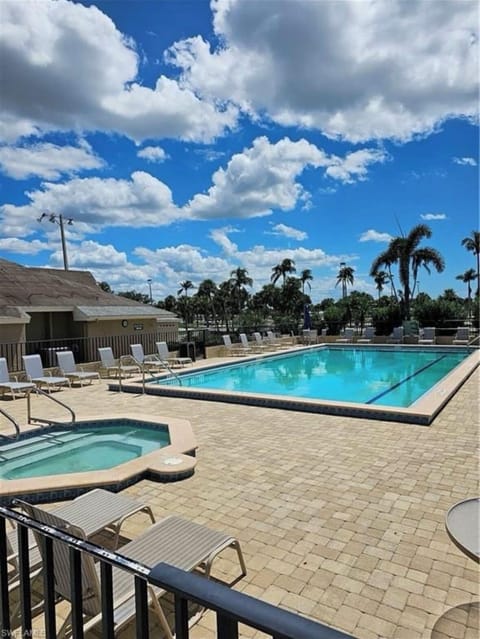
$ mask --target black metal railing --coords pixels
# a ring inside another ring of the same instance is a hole
[[[6,520],[12,520],[17,524],[18,542],[18,572],[19,618],[16,627],[21,627],[22,636],[34,636],[29,558],[31,538],[29,531],[33,531],[43,549],[43,604],[40,612],[44,617],[42,635],[49,639],[56,639],[55,605],[58,595],[55,591],[54,568],[54,544],[63,544],[69,547],[71,597],[71,626],[74,639],[83,639],[84,625],[82,603],[82,554],[89,554],[99,563],[101,579],[101,636],[107,639],[114,636],[114,604],[112,596],[112,569],[121,569],[131,574],[134,582],[134,593],[136,639],[149,639],[148,608],[148,586],[155,586],[174,595],[174,626],[177,639],[189,639],[189,622],[188,603],[192,602],[216,614],[217,639],[237,639],[239,635],[239,624],[261,631],[275,639],[353,639],[353,637],[314,621],[264,602],[234,590],[224,585],[162,563],[151,568],[122,556],[92,543],[72,536],[52,526],[47,526],[8,507],[0,506],[0,636],[13,636],[13,629],[9,591],[9,575],[7,559]]]

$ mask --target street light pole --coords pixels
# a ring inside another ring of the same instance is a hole
[[[152,280],[150,277],[147,281],[148,285],[149,285],[149,289],[150,305],[153,305],[152,288]]]
[[[64,228],[64,220],[62,214],[52,214],[42,213],[39,219],[38,217],[38,222],[42,222],[45,217],[48,217],[50,222],[58,224],[60,228],[61,239],[63,258],[64,266],[64,270],[68,271],[69,269],[67,251],[65,235]],[[73,219],[68,218],[67,222],[68,226],[73,224]]]

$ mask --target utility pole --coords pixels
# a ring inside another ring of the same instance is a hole
[[[149,291],[150,305],[153,305],[152,288],[152,280],[150,277],[147,281],[147,282],[149,286]]]
[[[62,214],[42,213],[39,219],[38,217],[38,222],[42,222],[45,217],[48,217],[50,222],[59,225],[60,229],[62,249],[63,254],[64,270],[69,271],[68,260],[66,242],[65,238],[64,225],[64,220]],[[67,225],[73,225],[73,219],[67,218]]]

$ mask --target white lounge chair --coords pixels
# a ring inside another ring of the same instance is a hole
[[[226,334],[222,336],[224,344],[225,349],[228,356],[244,356],[249,354],[253,352],[249,346],[245,347],[240,344],[234,344],[232,343],[230,335]]]
[[[264,338],[265,343],[266,343],[274,349],[282,349],[287,347],[288,345],[285,343],[283,343],[276,338],[273,332],[274,331],[268,330],[267,333],[266,338]]]
[[[190,365],[193,363],[191,357],[179,356],[174,356],[170,355],[167,344],[164,340],[160,342],[156,342],[156,346],[158,351],[159,357],[162,362],[166,362],[170,366],[174,366],[183,367],[190,363]]]
[[[371,343],[375,336],[375,328],[371,326],[368,326],[363,329],[362,334],[357,340],[357,343]]]
[[[140,368],[138,364],[126,363],[132,361],[131,356],[123,356],[118,359],[115,359],[111,347],[98,348],[99,355],[101,360],[101,366],[107,376],[112,375],[119,377],[126,377],[137,374],[140,374]]]
[[[42,363],[41,357],[38,355],[26,355],[22,356],[23,361],[27,378],[30,381],[40,388],[45,386],[50,394],[52,389],[60,389],[61,387],[66,385],[70,387],[70,380],[64,376],[53,376],[49,373],[45,374]]]
[[[269,351],[275,350],[274,349],[274,347],[265,340],[263,338],[260,333],[261,332],[254,332],[253,334],[255,342],[254,341],[253,348],[260,352]]]
[[[79,369],[75,362],[74,356],[72,351],[57,351],[56,353],[58,365],[62,375],[70,379],[71,383],[77,382],[81,385],[85,382],[91,384],[94,379],[99,381],[100,377],[99,373],[95,371],[85,371],[80,367]]]
[[[302,332],[302,339],[303,343],[308,345],[315,344],[317,343],[318,339],[318,333],[317,329],[303,329]]]
[[[466,326],[462,327],[458,327],[455,335],[453,339],[452,343],[456,345],[468,345],[469,341],[469,333],[470,329]]]
[[[161,361],[160,356],[156,354],[152,354],[144,355],[143,344],[131,344],[130,347],[132,353],[132,357],[139,366],[144,368],[147,372],[158,372],[166,369],[165,363]]]
[[[121,547],[120,552],[122,556],[151,568],[162,561],[185,571],[191,572],[198,568],[203,568],[205,576],[209,577],[214,559],[225,549],[230,548],[236,550],[241,569],[241,576],[246,575],[246,568],[239,542],[236,538],[226,534],[176,516],[168,516],[148,528],[139,536]],[[102,603],[100,573],[101,567],[93,562],[93,556],[83,553],[81,562],[82,598],[85,631],[94,628],[102,619]],[[126,571],[119,569],[113,569],[112,581],[115,634],[130,622],[135,614],[135,585],[131,575]],[[56,594],[70,602],[72,595],[69,550],[66,544],[53,542],[55,585]],[[53,513],[28,504],[27,512],[29,516],[45,525],[62,530],[67,530],[69,535],[82,539],[86,539],[85,531]],[[174,637],[159,600],[165,591],[157,587],[148,585],[148,602],[164,632],[169,639]],[[62,637],[70,624],[69,616],[56,636]],[[45,546],[37,532],[37,544],[43,554]]]
[[[403,326],[399,326],[401,327],[394,327],[393,331],[388,340],[392,343],[403,343],[404,339],[404,330]]]
[[[341,335],[340,337],[335,340],[338,343],[348,343],[352,342],[354,337],[355,329],[350,327],[347,327]]]
[[[33,382],[20,382],[16,376],[12,382],[8,369],[6,358],[1,357],[0,360],[0,391],[3,396],[7,391],[11,393],[13,399],[16,399],[17,394],[25,394],[30,392],[37,387]]]
[[[435,327],[426,327],[422,329],[419,340],[418,339],[418,344],[436,344],[436,331]]]

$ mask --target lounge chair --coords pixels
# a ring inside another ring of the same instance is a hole
[[[68,521],[71,525],[80,525],[84,531],[86,538],[90,538],[101,531],[109,531],[113,533],[113,547],[117,549],[121,529],[125,521],[134,515],[140,513],[146,513],[154,524],[155,519],[150,507],[125,494],[118,494],[102,489],[94,489],[68,503],[60,505],[52,511],[56,516]],[[7,532],[7,559],[12,569],[9,574],[9,588],[13,589],[18,583],[18,539],[16,529]],[[41,556],[37,546],[32,541],[30,548],[29,561],[31,576],[37,573],[41,567]],[[17,504],[27,511],[30,505],[17,499]]]
[[[340,337],[335,340],[338,343],[351,343],[353,340],[355,331],[354,328],[348,327],[347,327],[341,335]]]
[[[317,343],[318,339],[318,333],[317,329],[303,329],[302,332],[302,339],[303,343],[308,345],[315,344]]]
[[[392,343],[403,343],[404,339],[404,330],[403,326],[399,326],[401,327],[394,327],[392,334],[389,337],[389,342]]]
[[[371,326],[368,326],[363,329],[361,336],[357,339],[357,343],[363,344],[367,343],[371,343],[375,336],[375,328]]]
[[[156,345],[160,360],[167,363],[170,366],[174,366],[183,367],[190,363],[190,365],[193,363],[191,357],[179,356],[174,356],[170,355],[167,344],[164,340],[160,342],[156,342]]]
[[[70,379],[71,383],[77,382],[81,385],[85,382],[91,384],[94,379],[100,381],[100,376],[98,372],[94,371],[85,371],[80,367],[78,369],[74,358],[73,351],[57,351],[56,353],[58,365],[62,375]]]
[[[436,331],[435,327],[425,327],[422,331],[418,340],[418,344],[436,344]]]
[[[255,342],[254,341],[253,348],[260,352],[269,351],[275,350],[274,349],[274,347],[265,340],[263,338],[260,333],[261,332],[254,332],[253,334]]]
[[[97,349],[101,360],[101,366],[107,376],[113,375],[117,377],[127,377],[141,372],[138,364],[126,363],[132,361],[131,356],[123,356],[118,359],[115,359],[111,347],[103,347]]]
[[[155,354],[144,355],[143,344],[131,344],[130,347],[132,356],[135,361],[139,366],[144,368],[147,372],[158,372],[166,369],[165,363],[161,361],[159,355]]]
[[[268,330],[266,336],[266,338],[264,338],[265,343],[269,345],[273,349],[281,349],[286,348],[287,344],[280,341],[278,341],[273,332],[274,331]]]
[[[265,349],[264,345],[258,343],[256,339],[252,342],[249,341],[246,333],[240,333],[239,335],[241,347],[244,349],[244,352],[258,353],[263,351],[267,349]]]
[[[254,351],[248,346],[246,347],[240,344],[234,344],[232,343],[230,335],[222,335],[223,340],[225,349],[228,356],[241,356],[248,355]]]
[[[46,387],[49,393],[56,388],[57,390],[66,385],[70,387],[70,380],[64,376],[53,376],[44,372],[41,357],[38,355],[23,355],[22,357],[26,373],[27,379],[38,387]]]
[[[453,339],[452,343],[456,345],[468,345],[469,341],[469,333],[470,329],[466,326],[462,327],[458,327],[455,335]]]
[[[243,577],[246,573],[246,567],[238,540],[230,536],[176,516],[168,516],[151,526],[138,537],[121,547],[119,551],[122,556],[151,568],[160,562],[164,562],[189,572],[201,567],[208,579],[213,561],[224,549],[230,547],[236,550]],[[84,631],[95,627],[102,619],[100,572],[100,566],[94,563],[92,556],[85,553],[82,556],[81,569],[84,622]],[[135,582],[127,571],[116,568],[112,572],[113,599],[115,632],[120,630],[133,619],[135,612]],[[53,542],[54,556],[55,590],[64,600],[71,601],[71,578],[68,546],[59,542]],[[74,526],[57,515],[28,504],[27,511],[30,517],[48,526],[68,531],[68,534],[81,539],[86,539],[85,531],[79,526]],[[160,588],[148,585],[148,602],[168,638],[172,639],[173,635],[158,598],[166,592]],[[70,622],[68,617],[57,636],[62,637]],[[44,546],[40,538],[36,540],[43,553]]]
[[[0,392],[3,394],[10,392],[13,399],[16,399],[17,393],[24,394],[31,392],[37,386],[31,382],[20,382],[17,377],[14,377],[14,381],[11,380],[6,359],[2,357],[0,360]]]

